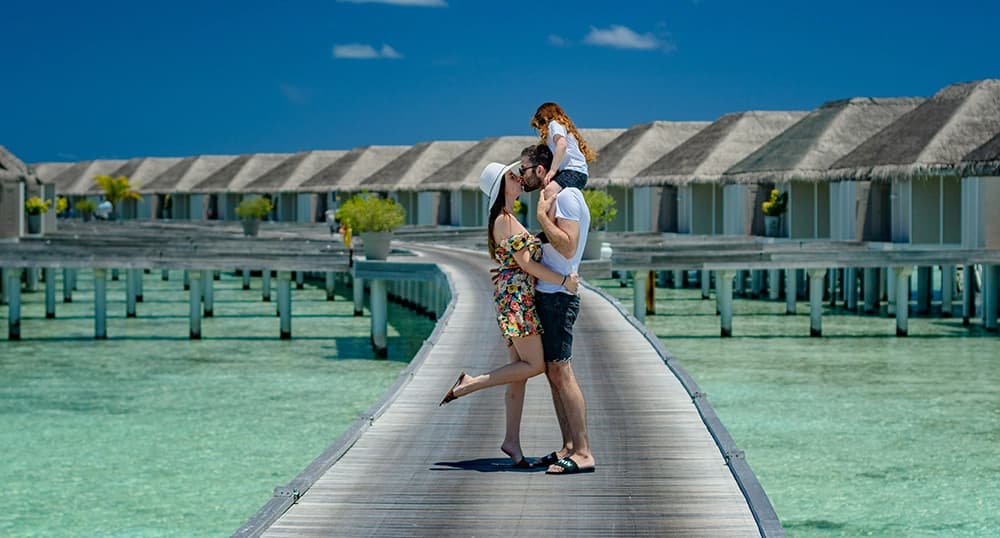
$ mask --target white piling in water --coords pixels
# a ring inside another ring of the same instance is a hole
[[[205,272],[202,276],[204,310],[204,317],[214,317],[214,277],[212,276],[212,272]]]
[[[793,269],[787,269],[785,274],[786,300],[786,315],[794,315],[796,312],[797,290],[798,279],[797,276],[797,270]]]
[[[63,303],[72,303],[72,293],[74,288],[72,276],[76,271],[64,267],[63,272]]]
[[[271,283],[272,273],[270,269],[264,269],[262,272],[262,302],[270,302],[271,298]]]
[[[21,303],[20,299],[21,291],[21,269],[6,269],[4,272],[6,281],[5,286],[8,308],[8,339],[12,341],[20,340],[21,334]]]
[[[362,278],[354,277],[352,287],[353,291],[354,313],[353,311],[354,316],[363,316],[364,285],[364,281]]]
[[[201,282],[203,275],[208,278],[208,273],[200,271],[185,271],[185,275],[189,285],[189,339],[201,339],[202,299],[202,291],[203,286]]]
[[[895,292],[896,302],[896,336],[908,336],[909,290],[909,286],[910,276],[913,271],[913,267],[895,267],[891,269],[895,277],[896,288]]]
[[[46,319],[52,319],[56,317],[56,270],[53,266],[44,268],[45,293]]]
[[[328,301],[333,301],[335,298],[335,272],[325,272],[325,279],[326,297]]]
[[[822,269],[809,269],[807,272],[809,276],[810,312],[810,336],[817,337],[822,336],[822,318],[824,279],[827,274],[828,270],[824,268]],[[831,276],[831,282],[835,277]]]
[[[93,270],[94,282],[94,300],[95,322],[95,339],[107,339],[107,303],[106,298],[107,276],[107,268],[96,268]]]
[[[633,299],[633,313],[637,320],[644,323],[646,315],[646,299],[647,288],[650,284],[647,270],[637,270],[633,272],[633,286],[634,290]]]
[[[278,281],[278,308],[280,320],[280,339],[291,339],[291,272],[287,271],[278,271],[277,277]]]
[[[739,271],[726,270],[716,271],[716,280],[717,302],[721,327],[720,334],[723,338],[732,336],[733,307],[733,281]]]
[[[137,279],[139,270],[135,269],[126,269],[126,318],[136,318],[137,291],[138,285]]]
[[[383,358],[387,357],[387,294],[386,281],[379,279],[372,279],[369,284],[370,290],[371,328],[371,337],[373,350],[376,357]]]

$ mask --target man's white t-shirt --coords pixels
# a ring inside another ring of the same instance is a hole
[[[589,209],[580,190],[576,188],[565,188],[558,193],[555,200],[556,210],[556,219],[561,220],[579,221],[579,237],[577,247],[573,257],[569,259],[562,256],[549,242],[542,245],[542,255],[541,264],[560,274],[567,275],[574,272],[578,272],[588,234],[590,223]],[[545,293],[559,292],[568,293],[570,292],[560,285],[538,280],[535,290]]]
[[[555,137],[559,135],[565,138],[567,142],[566,157],[558,167],[556,171],[567,170],[577,171],[584,174],[589,174],[586,159],[579,147],[578,142],[572,134],[568,133],[567,129],[561,124],[554,120],[549,122],[547,143],[550,149],[555,153]]]

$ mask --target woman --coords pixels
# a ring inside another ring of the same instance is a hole
[[[494,294],[497,311],[497,319],[501,334],[507,341],[510,363],[489,373],[473,376],[463,372],[441,402],[441,406],[457,398],[488,387],[506,384],[506,434],[500,450],[510,457],[518,469],[530,467],[521,450],[519,434],[526,380],[544,372],[545,367],[541,335],[542,330],[534,305],[534,279],[538,278],[564,287],[571,293],[577,293],[579,282],[578,274],[561,275],[540,264],[541,242],[529,233],[514,216],[513,205],[518,196],[524,192],[520,177],[512,172],[518,162],[507,166],[491,162],[481,174],[481,189],[489,198],[488,250],[491,258],[500,264]]]

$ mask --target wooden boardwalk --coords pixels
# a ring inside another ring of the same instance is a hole
[[[506,357],[494,319],[488,260],[484,255],[433,247],[414,249],[441,265],[458,295],[438,327],[391,393],[288,486],[276,490],[276,498],[235,534],[246,536],[502,536],[783,536],[768,500],[704,398],[688,394],[693,386],[681,371],[677,376],[664,362],[660,351],[623,311],[594,290],[584,290],[576,332],[574,368],[587,399],[590,437],[598,464],[597,473],[563,477],[546,475],[540,470],[515,470],[503,467],[510,462],[498,449],[504,431],[503,387],[488,389],[438,408],[438,402],[462,369],[477,374],[505,363]],[[528,456],[538,457],[558,447],[560,439],[546,381],[543,376],[529,380],[522,432],[523,449]]]

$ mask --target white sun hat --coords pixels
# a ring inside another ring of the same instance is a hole
[[[483,193],[489,197],[489,203],[487,207],[491,208],[497,199],[503,178],[507,172],[520,164],[520,160],[505,166],[501,163],[493,162],[489,163],[481,173],[480,180],[480,187]]]

